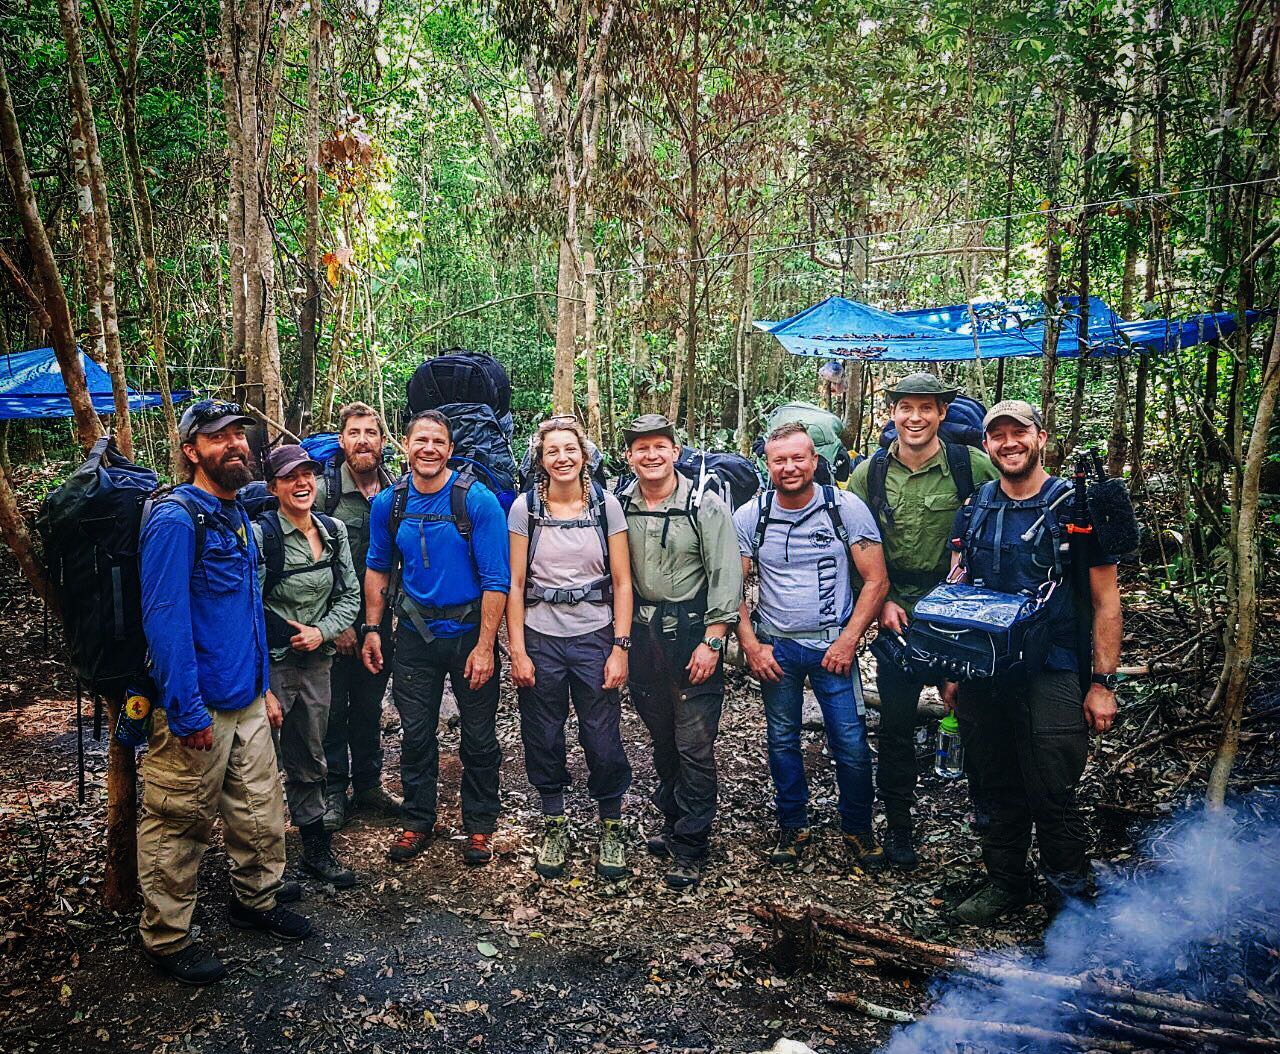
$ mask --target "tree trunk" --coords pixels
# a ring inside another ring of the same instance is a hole
[[[748,363],[752,322],[754,310],[752,241],[749,231],[746,236],[742,252],[735,263],[738,271],[736,284],[739,309],[733,340],[734,358],[737,382],[736,389],[736,442],[739,453],[746,455],[750,453],[751,439],[748,417]]]
[[[34,591],[47,605],[56,608],[56,600],[45,573],[43,564],[17,503],[16,497],[7,466],[1,466],[0,471],[0,534],[15,557],[20,569]]]
[[[1240,728],[1252,659],[1257,617],[1258,553],[1258,522],[1261,467],[1266,457],[1271,424],[1280,390],[1280,326],[1274,326],[1236,506],[1231,547],[1236,559],[1235,591],[1228,620],[1229,645],[1225,663],[1226,682],[1223,700],[1223,731],[1209,778],[1206,796],[1210,809],[1222,809],[1227,785],[1239,744]]]
[[[1049,147],[1047,179],[1047,195],[1049,210],[1046,221],[1046,252],[1044,301],[1047,315],[1042,350],[1043,356],[1040,393],[1044,426],[1049,435],[1048,446],[1045,452],[1045,462],[1050,472],[1055,471],[1062,464],[1062,449],[1055,435],[1056,417],[1056,401],[1057,349],[1061,325],[1058,290],[1061,273],[1062,253],[1058,240],[1059,224],[1055,210],[1058,205],[1063,154],[1063,142],[1067,107],[1060,97],[1056,103]]]
[[[558,414],[574,414],[574,385],[576,342],[577,275],[573,252],[567,235],[559,238],[558,259],[556,333],[556,346],[553,379],[553,413]]]
[[[65,290],[49,237],[38,210],[3,62],[0,62],[0,142],[16,208],[40,285],[44,306],[50,320],[50,336],[73,411],[78,442],[87,450],[103,432],[87,391],[86,379],[80,359]]]
[[[1093,163],[1095,159],[1100,117],[1100,105],[1093,101],[1087,110],[1085,139],[1082,159],[1083,177],[1081,193],[1084,206],[1081,211],[1077,238],[1078,250],[1078,322],[1076,370],[1070,424],[1064,455],[1070,457],[1079,443],[1082,425],[1086,380],[1091,370],[1092,361],[1090,357],[1091,287],[1091,222],[1093,211],[1089,206],[1093,191]]]
[[[673,423],[679,420],[679,411],[684,373],[684,369],[686,342],[686,335],[683,329],[678,327],[675,332],[674,350],[670,364],[671,387],[666,417]],[[693,438],[690,434],[689,438],[691,442]]]
[[[583,327],[582,340],[585,350],[587,390],[587,429],[589,437],[599,446],[603,443],[600,385],[598,359],[597,316],[597,282],[594,243],[594,213],[589,203],[584,203],[579,234],[582,262],[581,285],[583,304]]]
[[[107,799],[107,853],[102,891],[104,906],[112,911],[123,912],[132,910],[139,898],[136,839],[138,816],[137,804],[136,757],[134,750],[117,742],[113,736],[109,736],[106,783]],[[120,699],[107,697],[106,704],[110,719],[108,727],[114,729],[121,707]]]
[[[308,95],[305,134],[304,217],[304,299],[299,320],[299,356],[298,373],[288,426],[297,436],[306,435],[310,427],[315,392],[317,352],[321,315],[321,289],[318,277],[320,265],[319,243],[320,201],[319,188],[320,98],[319,85],[322,17],[320,3],[313,2],[309,25],[308,68]]]
[[[77,207],[82,244],[81,260],[84,274],[84,296],[88,317],[89,332],[85,335],[91,342],[91,347],[85,351],[99,364],[106,363],[107,355],[102,322],[102,292],[97,220],[94,209],[90,175],[83,126],[79,114],[73,111],[70,126],[70,143],[76,187]]]

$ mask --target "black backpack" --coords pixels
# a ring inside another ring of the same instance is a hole
[[[525,492],[528,514],[528,540],[525,584],[525,599],[527,606],[542,602],[560,603],[574,605],[586,601],[610,603],[613,597],[612,574],[604,502],[604,488],[598,483],[593,482],[585,516],[573,521],[554,520],[546,517],[536,487]],[[604,575],[598,580],[578,589],[535,590],[529,582],[535,553],[541,530],[547,527],[564,529],[592,526],[598,534],[603,553]]]
[[[751,460],[737,453],[702,451],[688,446],[682,446],[675,462],[674,468],[693,483],[690,498],[690,513],[695,519],[704,493],[714,492],[734,511],[755,496],[761,485],[760,475]],[[635,475],[628,471],[620,476],[614,487],[614,494],[620,496],[635,479]]]
[[[455,348],[435,358],[425,361],[417,368],[407,384],[407,399],[409,414],[459,403],[479,403],[489,406],[499,419],[509,413],[511,405],[511,380],[504,366],[492,355]]]
[[[42,540],[48,576],[60,606],[71,663],[79,680],[95,693],[121,694],[130,680],[146,671],[147,644],[142,629],[139,541],[145,505],[159,483],[155,473],[126,459],[117,449],[110,435],[97,440],[86,460],[41,505],[35,524]]]

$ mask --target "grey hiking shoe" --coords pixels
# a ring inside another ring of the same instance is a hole
[[[325,811],[323,817],[324,828],[331,833],[339,830],[346,824],[348,803],[345,790],[331,792],[326,796]]]
[[[544,833],[535,864],[536,873],[544,878],[558,878],[564,874],[569,846],[569,828],[566,816],[546,816],[544,823]]]
[[[700,859],[694,859],[675,857],[672,864],[663,877],[665,884],[672,889],[681,890],[695,888],[700,882],[702,877],[704,862]]]
[[[355,792],[352,801],[352,807],[358,810],[370,812],[381,816],[394,818],[400,816],[403,804],[402,800],[389,792],[379,784],[378,786]]]
[[[646,848],[649,853],[660,858],[668,858],[672,856],[670,841],[675,831],[675,822],[669,819],[664,822],[663,827],[659,833],[649,836],[645,841]]]
[[[607,819],[601,821],[602,832],[596,869],[598,875],[605,880],[614,881],[627,877],[630,873],[627,860],[624,828],[621,819]]]
[[[797,865],[811,840],[811,829],[807,827],[782,827],[779,831],[778,841],[770,855],[770,864],[781,867],[793,867]]]
[[[989,882],[958,906],[954,912],[956,919],[966,924],[978,926],[989,926],[1010,914],[1015,913],[1025,907],[1030,901],[1029,894],[1012,892]]]
[[[874,871],[882,869],[886,862],[884,850],[878,843],[873,832],[869,830],[855,833],[845,832],[843,838],[845,844],[856,864],[865,871]]]

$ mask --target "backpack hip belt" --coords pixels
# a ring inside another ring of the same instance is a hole
[[[440,606],[420,604],[402,590],[398,595],[395,607],[396,613],[403,618],[408,618],[426,644],[437,638],[427,625],[427,621],[453,621],[465,624],[479,624],[481,605],[478,599],[463,604]]]
[[[643,606],[652,606],[655,612],[647,625],[660,635],[670,639],[677,639],[688,634],[692,629],[696,628],[700,639],[705,625],[705,616],[707,608],[707,591],[705,585],[702,590],[692,598],[682,601],[663,600],[659,601],[647,599],[637,592],[633,593],[636,610]],[[675,620],[675,629],[667,632],[665,624],[669,616]]]
[[[757,613],[753,616],[753,623],[758,635],[791,640],[820,640],[828,644],[833,643],[844,630],[844,624],[833,624],[829,626],[798,630],[786,631],[780,630]]]
[[[611,601],[613,594],[610,579],[602,578],[588,585],[574,588],[536,589],[531,586],[526,587],[525,594],[526,605],[531,606],[541,602],[573,606],[585,602],[607,603]]]

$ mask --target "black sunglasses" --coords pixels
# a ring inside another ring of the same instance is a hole
[[[225,416],[242,415],[242,410],[239,404],[220,400],[207,400],[192,408],[194,421],[199,424],[203,424]]]

